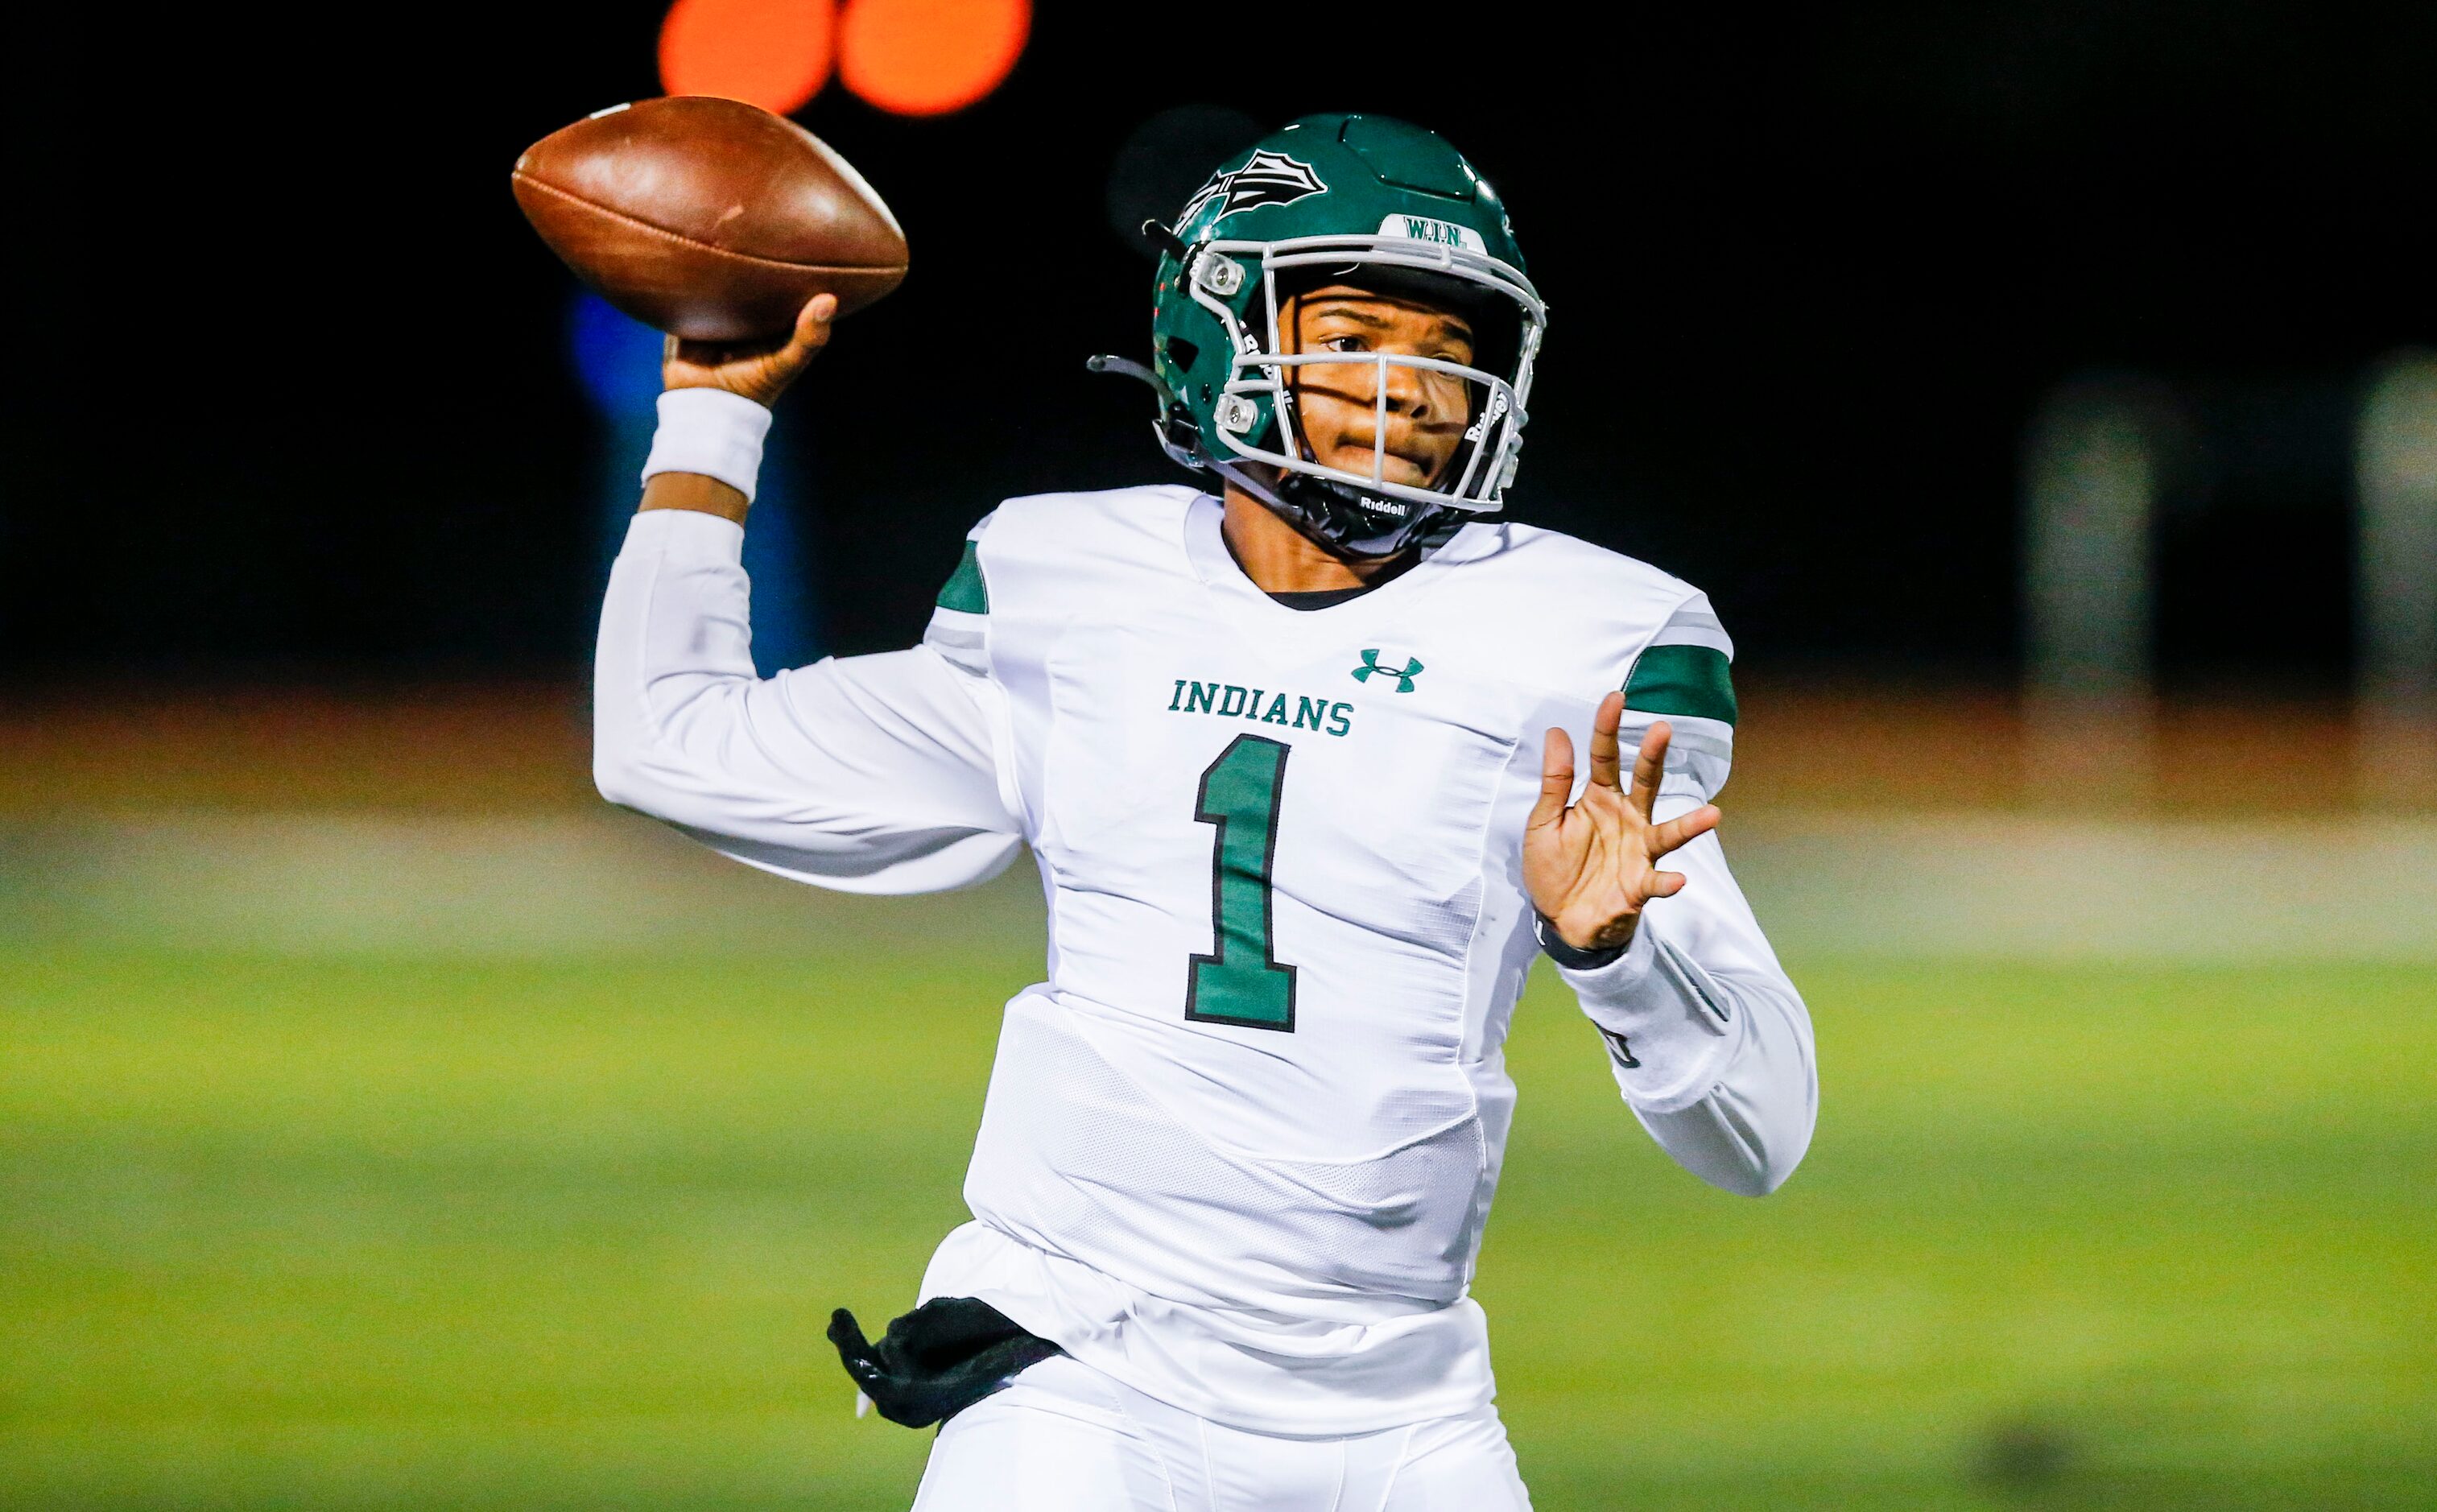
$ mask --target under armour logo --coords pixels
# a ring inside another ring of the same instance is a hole
[[[1377,648],[1361,651],[1363,665],[1352,670],[1351,675],[1356,680],[1366,682],[1375,675],[1396,677],[1398,684],[1396,692],[1401,694],[1414,692],[1416,677],[1424,670],[1424,663],[1410,658],[1402,670],[1381,666],[1378,659],[1381,653]]]

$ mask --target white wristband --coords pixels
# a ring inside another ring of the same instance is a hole
[[[771,410],[741,396],[721,389],[687,388],[665,391],[657,398],[657,425],[641,477],[645,481],[659,473],[681,472],[709,476],[738,490],[749,503],[753,500],[764,440],[773,418]]]

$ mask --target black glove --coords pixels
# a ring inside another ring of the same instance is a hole
[[[991,1306],[972,1297],[937,1298],[890,1322],[882,1342],[871,1345],[850,1310],[835,1310],[827,1334],[850,1376],[885,1418],[918,1429],[942,1421],[1009,1383],[1015,1375],[1040,1361],[1062,1352],[1057,1345],[1033,1335]]]

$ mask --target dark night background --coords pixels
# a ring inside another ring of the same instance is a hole
[[[2306,687],[2343,673],[2349,638],[2346,417],[2363,366],[2437,333],[2427,211],[2437,161],[2437,8],[2238,0],[1823,7],[1794,22],[1743,9],[1529,8],[1085,7],[1046,0],[1010,81],[966,114],[927,122],[881,115],[833,84],[798,116],[867,172],[908,229],[915,271],[901,293],[850,324],[790,403],[814,485],[813,554],[831,644],[848,652],[905,643],[971,519],[1010,493],[1166,479],[1139,388],[1082,371],[1090,352],[1143,354],[1148,266],[1108,227],[1109,169],[1139,123],[1178,103],[1224,104],[1271,124],[1314,108],[1381,109],[1443,131],[1501,187],[1553,318],[1514,513],[1640,554],[1711,589],[1755,674],[1852,665],[1993,679],[2017,655],[2015,463],[2025,423],[2044,393],[2080,374],[2153,373],[2183,395],[2197,445],[2164,527],[2161,640],[2170,684],[2243,674]],[[17,218],[25,394],[9,412],[12,483],[0,511],[0,677],[308,680],[575,675],[587,642],[598,438],[563,357],[569,279],[515,211],[506,169],[524,144],[602,104],[655,93],[656,1],[386,9],[313,36],[256,37],[220,11],[173,21],[131,76],[90,30],[61,70],[18,97],[20,188],[54,212]]]

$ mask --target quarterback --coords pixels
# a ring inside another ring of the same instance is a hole
[[[1504,517],[1548,316],[1493,188],[1436,134],[1378,115],[1312,115],[1276,132],[1211,178],[1159,241],[1150,364],[1097,360],[1152,386],[1159,441],[1198,481],[1006,500],[973,527],[920,646],[755,678],[740,545],[771,404],[826,343],[833,303],[814,299],[786,343],[750,351],[671,344],[645,492],[609,584],[598,642],[595,775],[602,793],[757,868],[835,889],[905,894],[980,883],[1029,847],[1048,901],[1047,978],[1008,1002],[965,1196],[973,1218],[939,1244],[912,1310],[875,1344],[842,1311],[830,1334],[864,1394],[898,1422],[942,1423],[916,1505],[930,1512],[1524,1509],[1529,1503],[1494,1406],[1485,1314],[1468,1293],[1515,1103],[1500,1049],[1524,978],[1546,953],[1596,1028],[1627,1108],[1681,1166],[1723,1189],[1759,1197],[1784,1182],[1810,1142],[1816,1092],[1808,1014],[1739,892],[1714,834],[1736,725],[1727,637],[1701,591],[1641,562]]]

